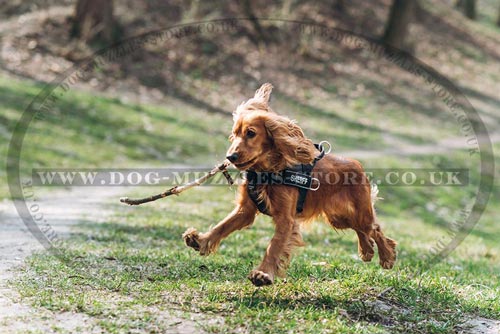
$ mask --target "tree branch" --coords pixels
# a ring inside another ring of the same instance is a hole
[[[205,175],[195,180],[184,185],[179,186],[175,186],[162,193],[151,196],[145,198],[137,199],[132,199],[125,197],[120,198],[120,202],[131,205],[139,205],[145,203],[150,202],[173,195],[177,195],[190,188],[201,185],[216,174],[222,172],[229,184],[232,185],[234,182],[229,174],[226,169],[231,163],[227,160],[222,163],[218,165]]]

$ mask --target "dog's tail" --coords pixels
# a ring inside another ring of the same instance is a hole
[[[383,198],[379,197],[378,198],[379,190],[377,184],[373,183],[372,182],[370,188],[371,202],[373,207],[377,201],[378,200]]]

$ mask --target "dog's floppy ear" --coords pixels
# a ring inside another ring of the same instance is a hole
[[[279,116],[275,116],[266,120],[265,125],[268,137],[271,139],[273,146],[273,162],[276,166],[280,166],[281,169],[299,164],[308,164],[312,162],[317,153],[312,141],[306,138],[301,128],[293,121],[285,117]]]
[[[265,83],[255,92],[254,99],[262,100],[263,102],[268,103],[270,98],[271,93],[273,88],[272,84],[268,83]]]

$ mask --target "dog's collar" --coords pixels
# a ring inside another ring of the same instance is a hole
[[[296,187],[299,191],[299,197],[297,201],[297,206],[296,211],[300,214],[303,210],[306,196],[308,190],[317,191],[320,186],[320,180],[311,176],[312,171],[316,163],[320,160],[332,149],[328,142],[321,142],[318,144],[314,144],[320,153],[311,164],[304,164],[296,165],[290,168],[285,169],[279,172],[256,172],[252,170],[246,171],[247,189],[247,193],[258,209],[262,213],[269,215],[269,211],[263,199],[259,199],[259,189],[264,185],[284,185]],[[328,151],[325,150],[322,144],[329,144]]]

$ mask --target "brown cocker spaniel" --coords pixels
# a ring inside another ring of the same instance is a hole
[[[227,157],[235,167],[254,175],[267,176],[263,182],[257,182],[253,188],[249,188],[248,179],[239,186],[239,194],[236,207],[228,216],[208,232],[199,234],[194,228],[188,229],[183,235],[186,244],[196,250],[202,255],[207,255],[216,251],[221,241],[233,232],[250,226],[259,210],[271,216],[275,226],[275,234],[270,242],[261,264],[249,274],[249,278],[255,286],[272,285],[276,276],[283,276],[290,261],[293,248],[304,245],[300,230],[300,224],[322,215],[330,225],[337,229],[352,228],[357,234],[359,255],[363,261],[370,261],[374,255],[374,241],[377,246],[381,266],[386,269],[392,268],[396,258],[396,242],[385,236],[376,220],[373,204],[377,196],[377,188],[371,186],[361,165],[358,161],[329,154],[322,156],[322,147],[313,144],[294,121],[273,112],[268,104],[272,88],[272,84],[266,83],[256,92],[254,97],[238,106],[234,113],[234,125],[230,139],[232,143],[227,153]],[[310,166],[312,170],[311,174],[297,172],[297,166]],[[300,191],[301,187],[296,186],[298,181],[307,183],[307,192]],[[291,170],[288,175],[290,183],[281,182],[288,177],[282,172],[287,169]]]

